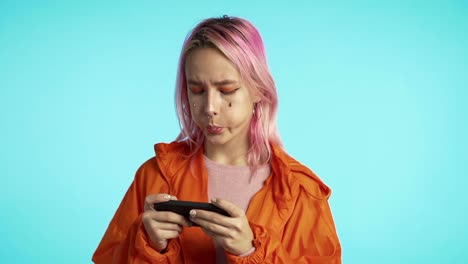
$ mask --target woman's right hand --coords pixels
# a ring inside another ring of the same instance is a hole
[[[191,226],[191,222],[186,219],[182,216],[172,212],[161,211],[157,211],[153,208],[154,203],[163,202],[171,200],[177,200],[177,198],[168,194],[154,194],[146,197],[145,200],[144,210],[142,220],[146,232],[150,239],[150,243],[153,248],[159,252],[161,252],[167,248],[169,239],[178,237],[184,226]]]

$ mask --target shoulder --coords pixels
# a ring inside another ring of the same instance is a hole
[[[154,156],[153,156],[141,164],[137,171],[137,175],[150,173],[159,170],[158,165],[156,161],[156,157]]]
[[[158,143],[154,145],[154,150],[156,155],[165,158],[167,154],[168,155],[188,155],[191,153],[192,149],[190,145],[187,141],[172,141],[174,142],[166,143]]]
[[[331,189],[310,169],[304,165],[295,160],[291,163],[291,174],[294,179],[301,188],[310,195],[316,198],[321,200],[328,199],[331,194]]]
[[[276,158],[281,160],[281,163],[285,172],[283,175],[288,178],[288,181],[292,189],[292,193],[297,193],[295,189],[300,189],[316,199],[323,200],[328,199],[331,194],[331,190],[320,178],[320,177],[309,168],[285,152],[285,151],[276,149],[275,154]]]
[[[171,142],[169,143],[158,143],[154,145],[155,155],[146,160],[140,165],[135,174],[134,181],[137,188],[143,190],[148,190],[148,188],[156,188],[159,192],[168,190],[164,190],[170,184],[170,179],[175,172],[186,164],[188,159],[187,158],[190,153],[190,146],[185,142]],[[164,188],[162,190],[158,187]]]
[[[190,153],[190,149],[189,145],[185,142],[171,142],[169,143],[158,143],[154,145],[155,155],[144,162],[140,166],[137,171],[136,176],[138,178],[146,178],[146,176],[151,175],[163,173],[165,172],[165,168],[170,167],[176,163],[180,160],[185,160],[187,155],[186,154]]]

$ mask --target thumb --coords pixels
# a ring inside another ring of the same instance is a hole
[[[165,202],[171,200],[176,200],[178,199],[174,196],[169,195],[171,194],[161,193],[157,193],[159,194],[154,194],[148,195],[145,199],[145,210],[152,209],[153,209],[153,207],[154,203],[163,202]]]
[[[240,208],[236,205],[229,201],[221,198],[212,198],[211,201],[212,204],[224,210],[232,217],[241,217],[245,215],[245,212]]]

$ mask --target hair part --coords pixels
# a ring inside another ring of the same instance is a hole
[[[233,63],[239,72],[241,78],[251,94],[256,96],[260,99],[254,106],[253,116],[250,124],[249,135],[250,148],[247,155],[247,163],[255,172],[259,165],[269,162],[272,154],[270,144],[274,144],[282,148],[282,144],[277,127],[276,120],[278,105],[278,98],[275,83],[269,71],[264,45],[258,30],[247,20],[236,17],[224,16],[219,18],[211,18],[201,21],[189,34],[184,42],[179,60],[176,83],[176,92],[175,96],[177,113],[181,130],[180,134],[176,137],[176,141],[188,141],[195,154],[204,142],[204,135],[192,119],[187,90],[187,83],[185,69],[185,61],[190,52],[198,48],[215,48]]]

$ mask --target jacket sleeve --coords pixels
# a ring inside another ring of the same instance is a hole
[[[283,233],[279,234],[273,230],[250,223],[255,237],[254,242],[255,252],[246,257],[241,257],[228,254],[229,263],[303,263],[326,264],[341,264],[341,246],[336,231],[328,201],[328,197],[324,199],[319,199],[302,190],[301,190],[290,217],[287,222]]]
[[[117,263],[121,264],[126,263],[184,263],[180,258],[181,252],[179,240],[175,239],[170,240],[168,246],[167,251],[162,255],[151,247],[142,222],[142,217],[144,202],[147,192],[148,184],[144,184],[145,172],[145,168],[140,168],[135,178],[124,197],[109,225],[105,233],[92,258],[93,262],[98,263]],[[157,186],[156,189],[151,189],[158,191]],[[161,191],[165,191],[163,187]]]

